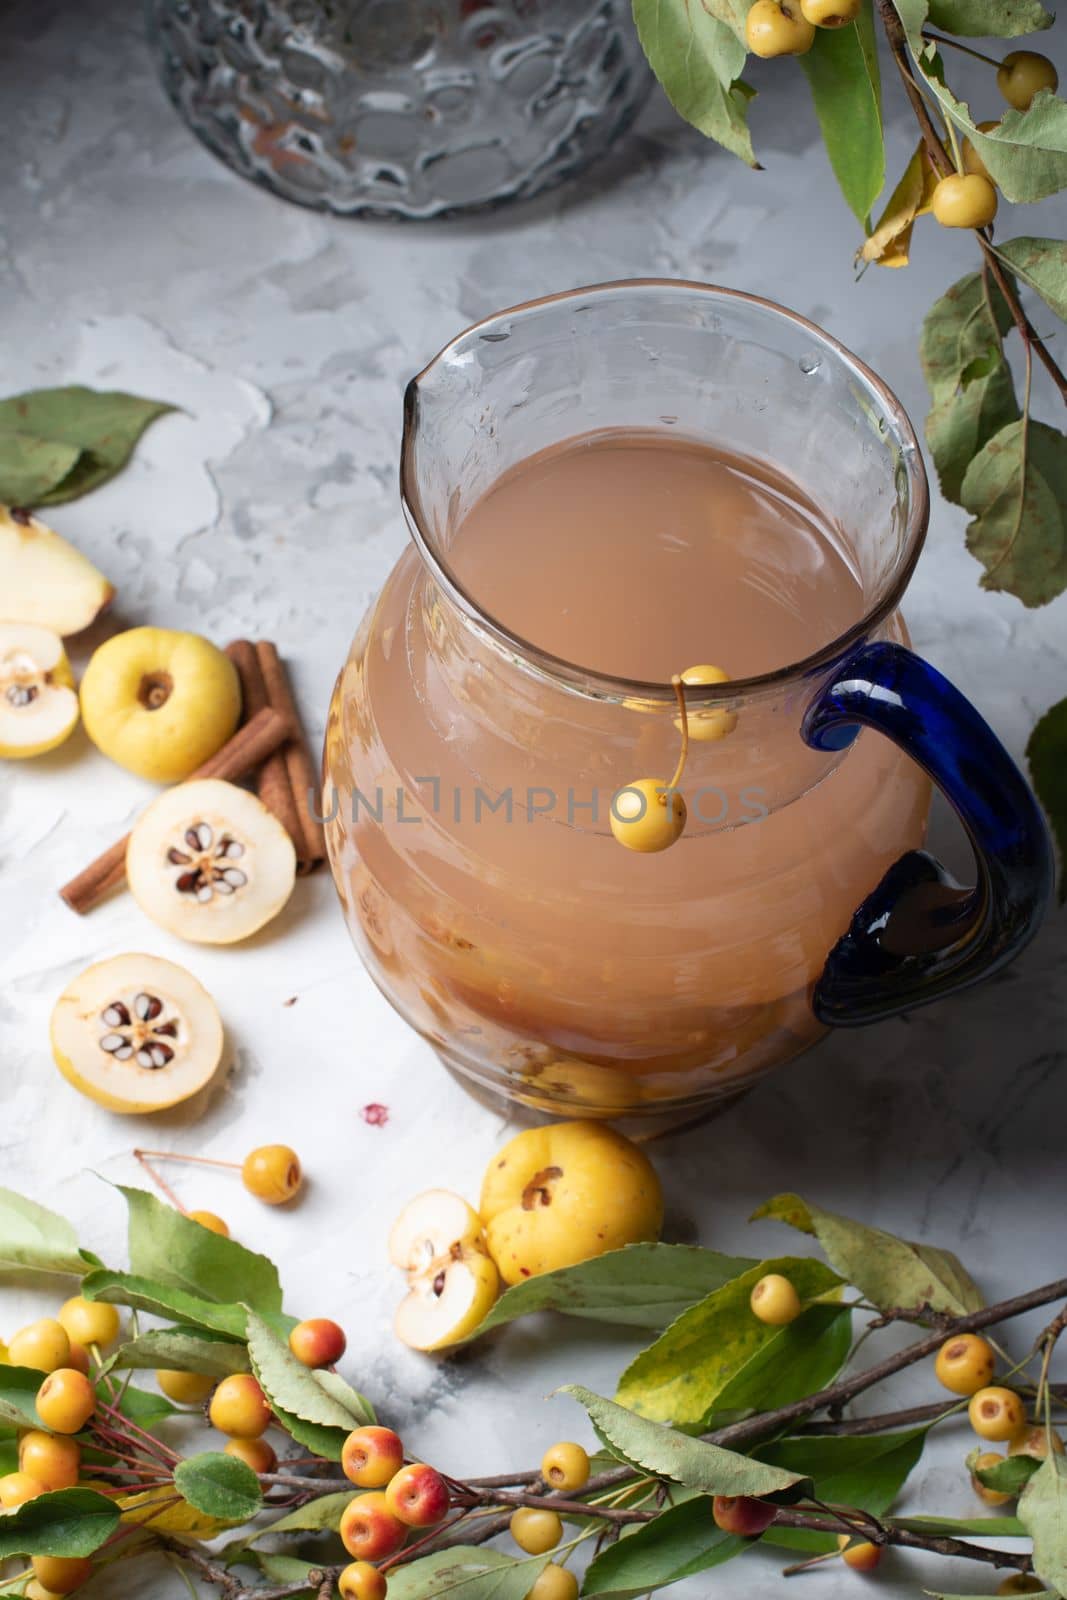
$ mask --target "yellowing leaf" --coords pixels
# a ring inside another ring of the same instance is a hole
[[[859,258],[868,263],[874,262],[885,267],[898,268],[908,265],[913,224],[916,218],[929,210],[930,199],[937,180],[922,142],[920,141],[874,230],[859,251]]]
[[[123,1522],[149,1525],[157,1531],[206,1539],[214,1538],[231,1527],[231,1523],[204,1514],[166,1490],[151,1489],[120,1497],[116,1502],[121,1509]]]

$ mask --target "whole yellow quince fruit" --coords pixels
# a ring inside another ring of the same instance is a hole
[[[584,1261],[629,1244],[658,1238],[663,1218],[663,1197],[658,1175],[641,1149],[604,1123],[582,1120],[529,1129],[515,1137],[491,1160],[483,1181],[480,1206],[489,1251],[505,1283],[512,1285],[539,1274]]]
[[[151,781],[168,784],[181,783],[225,744],[237,727],[241,711],[241,686],[233,662],[211,642],[196,634],[143,626],[115,635],[95,650],[82,679],[80,693],[82,714],[87,734],[100,751],[125,769]]]

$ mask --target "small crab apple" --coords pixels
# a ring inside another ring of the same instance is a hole
[[[289,1333],[289,1349],[303,1365],[313,1369],[333,1366],[344,1355],[347,1345],[345,1333],[336,1322],[325,1318],[306,1319],[298,1324]]]
[[[483,1180],[480,1204],[489,1250],[505,1282],[510,1285],[544,1272],[580,1263],[628,1244],[658,1239],[663,1219],[663,1199],[660,1181],[646,1154],[630,1140],[600,1121],[581,1120],[528,1129],[516,1136],[491,1158]]]
[[[407,1534],[407,1527],[389,1508],[384,1494],[378,1490],[356,1496],[343,1511],[339,1527],[340,1537],[349,1555],[356,1559],[370,1562],[384,1559],[400,1548]]]
[[[838,1536],[838,1546],[845,1564],[855,1571],[862,1572],[870,1572],[875,1570],[882,1561],[883,1549],[870,1541],[851,1542],[848,1534]]]
[[[396,1311],[394,1327],[399,1338],[412,1348],[424,1351],[440,1350],[463,1340],[479,1325],[493,1304],[499,1290],[499,1274],[488,1253],[481,1218],[460,1196],[439,1188],[419,1195],[404,1208],[389,1234],[390,1261],[407,1274],[409,1292]]]
[[[1064,1455],[1065,1449],[1063,1440],[1055,1430],[1047,1429],[1042,1425],[1032,1425],[1027,1427],[1009,1444],[1008,1456],[1025,1455],[1041,1460],[1045,1459],[1049,1454]]]
[[[215,1390],[209,1406],[209,1419],[214,1427],[231,1437],[245,1439],[258,1438],[265,1432],[272,1419],[271,1408],[257,1379],[252,1374],[235,1374],[222,1379]]]
[[[641,778],[624,785],[612,798],[609,817],[612,834],[621,845],[638,853],[657,853],[674,845],[684,830],[687,818],[687,810],[683,796],[657,778]]]
[[[338,1578],[338,1589],[343,1600],[384,1600],[387,1590],[387,1580],[379,1569],[366,1561],[358,1560],[351,1563],[343,1569]]]
[[[92,1573],[94,1564],[87,1558],[65,1558],[46,1556],[33,1556],[32,1563],[35,1577],[44,1589],[53,1594],[69,1594],[86,1582]]]
[[[393,1430],[377,1425],[359,1427],[348,1435],[343,1447],[341,1462],[345,1476],[358,1487],[370,1489],[384,1488],[403,1466],[404,1451],[401,1439]]]
[[[78,1433],[96,1410],[96,1395],[93,1385],[84,1374],[72,1368],[64,1367],[55,1370],[47,1376],[36,1396],[36,1410],[46,1428],[53,1432],[68,1435]]]
[[[968,1409],[969,1420],[974,1430],[980,1437],[995,1442],[1011,1441],[1024,1430],[1026,1423],[1024,1408],[1019,1396],[1014,1391],[1001,1387],[994,1386],[980,1389],[972,1396]]]
[[[988,1470],[1000,1464],[1006,1458],[995,1452],[985,1452],[978,1455],[973,1462],[976,1470],[971,1472],[971,1484],[975,1493],[985,1504],[996,1507],[1010,1503],[1014,1497],[1010,1494],[995,1490],[982,1483],[976,1474],[978,1470]]]
[[[208,1375],[169,1369],[160,1369],[155,1372],[156,1381],[163,1394],[176,1404],[199,1405],[208,1398],[215,1386],[216,1379]]]
[[[542,1458],[541,1475],[545,1482],[552,1490],[560,1492],[574,1492],[584,1487],[590,1477],[590,1462],[588,1454],[581,1445],[568,1441],[560,1441],[551,1447]]]
[[[276,1453],[271,1445],[263,1438],[248,1439],[240,1438],[231,1438],[224,1449],[224,1454],[241,1460],[258,1474],[267,1474],[275,1472],[278,1463]]]
[[[408,1527],[419,1528],[434,1526],[446,1516],[450,1503],[449,1490],[441,1474],[428,1464],[416,1462],[403,1467],[390,1481],[385,1491],[386,1503],[393,1514]]]
[[[708,742],[721,740],[729,735],[737,725],[737,714],[724,709],[714,708],[701,710],[687,710],[687,718],[689,738],[697,742]],[[688,687],[695,687],[722,684],[729,681],[729,675],[720,667],[710,664],[700,664],[687,668],[681,675],[681,683]],[[679,717],[674,723],[680,730],[681,722]]]
[[[1006,101],[1014,108],[1021,111],[1027,110],[1038,93],[1045,89],[1055,92],[1059,84],[1058,74],[1051,60],[1039,53],[1023,50],[1010,52],[1004,58],[996,74],[997,86]]]
[[[745,41],[750,51],[763,58],[804,54],[811,49],[815,38],[815,27],[802,13],[799,0],[755,0],[746,16]]]
[[[5,1511],[12,1510],[47,1491],[45,1484],[24,1470],[19,1470],[0,1477],[0,1507]]]
[[[19,1465],[22,1472],[39,1481],[49,1492],[75,1486],[78,1482],[81,1460],[80,1446],[73,1438],[54,1435],[35,1429],[24,1433],[19,1443]]]
[[[954,1394],[970,1397],[989,1384],[995,1372],[995,1352],[987,1340],[972,1334],[962,1334],[947,1340],[938,1352],[935,1363],[935,1375],[944,1387]]]
[[[997,212],[998,202],[997,192],[990,180],[977,174],[950,174],[940,179],[934,189],[931,199],[931,209],[936,220],[942,227],[971,229],[984,227],[992,222]]]
[[[246,1189],[256,1197],[270,1205],[287,1204],[300,1190],[303,1183],[303,1174],[299,1158],[294,1150],[282,1143],[255,1148],[246,1157],[242,1165],[242,1180]]]
[[[800,0],[802,14],[807,21],[817,27],[832,29],[843,27],[855,21],[861,9],[861,0]]]
[[[222,1237],[230,1238],[230,1231],[226,1222],[216,1214],[207,1210],[194,1210],[186,1213],[188,1220],[195,1222],[205,1229]]]
[[[745,1537],[758,1537],[775,1521],[778,1508],[773,1504],[761,1499],[749,1496],[714,1496],[712,1514],[716,1525],[725,1532]]]
[[[512,1537],[521,1550],[531,1555],[541,1555],[559,1545],[563,1532],[562,1520],[555,1511],[521,1506],[510,1518],[509,1529]]]
[[[90,1375],[90,1357],[88,1352],[82,1344],[72,1341],[70,1347],[69,1366],[87,1377]]]
[[[526,1600],[577,1600],[579,1589],[578,1581],[574,1574],[554,1563],[549,1563],[544,1567],[526,1596]]]
[[[753,1313],[760,1321],[773,1326],[784,1326],[795,1320],[801,1313],[802,1303],[795,1287],[789,1279],[782,1274],[770,1273],[760,1278],[753,1288],[750,1297],[750,1307]]]
[[[82,713],[88,735],[106,757],[139,776],[158,783],[179,784],[220,749],[235,731],[241,712],[241,687],[234,663],[212,643],[199,635],[145,626],[118,633],[96,648],[80,683]]]
[[[59,1311],[57,1319],[64,1328],[71,1340],[86,1346],[95,1345],[104,1349],[117,1338],[120,1328],[120,1316],[115,1306],[101,1301],[90,1301],[80,1296],[75,1296],[65,1302]]]
[[[10,1364],[50,1373],[69,1364],[70,1342],[67,1332],[57,1320],[45,1318],[31,1324],[16,1333],[9,1343],[8,1352]]]

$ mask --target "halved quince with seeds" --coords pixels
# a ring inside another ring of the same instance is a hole
[[[74,1087],[100,1105],[121,1113],[146,1113],[176,1105],[200,1091],[213,1078],[223,1058],[224,1033],[214,1000],[192,975],[174,963],[146,954],[125,954],[90,966],[63,991],[52,1012],[51,1041],[56,1066]]]
[[[114,596],[114,587],[83,554],[31,513],[0,507],[0,571],[3,575],[2,607],[5,618],[47,628],[62,636],[77,633],[89,625]]]
[[[129,887],[141,909],[158,924],[177,936],[196,942],[225,945],[246,938],[275,917],[288,900],[295,882],[296,853],[289,835],[274,815],[250,792],[222,780],[204,779],[178,785],[155,800],[136,823],[127,846],[126,867]]]
[[[394,1224],[388,1241],[391,1262],[406,1273],[410,1291],[397,1310],[394,1327],[399,1338],[415,1350],[436,1351],[466,1339],[485,1317],[498,1295],[499,1283],[498,1271],[487,1253],[481,1218],[459,1195],[438,1188],[421,1194],[409,1203]]]
[[[78,721],[79,709],[69,664],[60,637],[48,629],[30,624],[0,623],[0,758],[26,758],[57,748],[70,734]]]

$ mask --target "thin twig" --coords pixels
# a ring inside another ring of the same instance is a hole
[[[970,1543],[950,1536],[920,1534],[887,1521],[883,1522],[868,1517],[865,1530],[872,1541],[881,1544],[926,1551],[948,1557],[970,1559],[997,1567],[1008,1567],[1025,1572],[1031,1571],[1031,1560],[1028,1554],[1008,1552]],[[807,1511],[784,1508],[778,1511],[773,1526],[803,1529],[835,1534],[851,1527],[845,1519],[836,1515],[815,1514]]]

